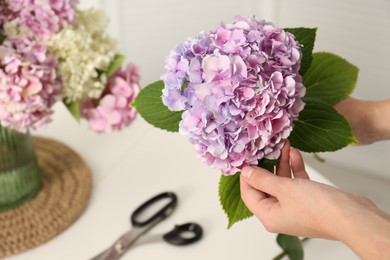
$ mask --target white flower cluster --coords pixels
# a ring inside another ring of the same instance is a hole
[[[48,48],[58,60],[57,72],[62,80],[63,88],[62,93],[64,98],[67,102],[89,98],[99,98],[106,84],[107,80],[104,73],[98,73],[106,71],[110,63],[117,52],[116,42],[105,34],[105,29],[108,23],[108,19],[103,12],[92,9],[84,11],[78,11],[75,22],[69,25],[51,38],[48,44]]]

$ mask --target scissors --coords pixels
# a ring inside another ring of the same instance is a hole
[[[145,234],[151,229],[172,214],[177,205],[177,196],[172,192],[164,192],[153,197],[140,206],[131,214],[130,221],[133,227],[133,228],[128,231],[121,236],[110,247],[91,259],[92,260],[114,260],[118,259],[129,250],[140,237]],[[167,242],[174,245],[187,245],[198,241],[202,236],[203,230],[197,223],[188,223],[181,225],[176,225],[173,230],[163,235],[163,239]],[[162,207],[155,213],[145,220],[140,220],[143,214],[156,203],[163,200],[168,200],[168,203]]]

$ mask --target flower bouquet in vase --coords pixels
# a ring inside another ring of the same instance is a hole
[[[108,21],[107,17],[100,11],[92,9],[88,10],[77,10],[78,0],[45,0],[41,1],[21,0],[0,0],[0,211],[6,211],[21,205],[36,195],[42,189],[41,168],[29,130],[47,125],[51,120],[54,104],[62,101],[77,120],[86,119],[91,129],[100,133],[120,130],[130,124],[136,116],[136,110],[128,106],[140,90],[138,68],[130,64],[121,69],[124,58],[118,51],[115,41],[105,31]]]
[[[278,28],[269,22],[238,16],[230,23],[221,25],[208,32],[204,32],[176,46],[168,55],[165,62],[166,71],[160,80],[144,88],[132,104],[146,121],[158,128],[186,135],[194,146],[197,155],[207,164],[220,170],[222,174],[219,185],[220,202],[228,218],[228,227],[239,221],[253,216],[240,198],[239,172],[245,165],[257,165],[273,171],[278,162],[284,142],[288,139],[293,147],[305,152],[315,153],[338,150],[356,141],[348,122],[331,106],[347,97],[353,90],[357,80],[358,69],[344,59],[334,54],[326,52],[313,53],[316,32],[316,28]],[[299,238],[280,235],[277,240],[291,259],[300,259],[304,257]]]

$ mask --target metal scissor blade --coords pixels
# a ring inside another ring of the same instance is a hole
[[[125,233],[110,247],[94,257],[90,259],[92,260],[116,260],[120,258],[134,243],[139,237],[150,229],[150,227],[146,228],[134,228]]]
[[[120,255],[117,255],[117,252],[110,247],[98,255],[90,259],[93,260],[102,260],[115,259],[119,259]]]

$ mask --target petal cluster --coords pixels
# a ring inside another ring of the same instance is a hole
[[[27,38],[12,40],[6,40],[0,47],[0,121],[3,126],[11,126],[20,132],[26,132],[29,127],[34,127],[41,126],[49,122],[53,104],[61,98],[61,85],[55,69],[56,65],[56,61],[54,57],[48,53],[46,47],[40,44]]]
[[[79,0],[0,0],[0,24],[3,24],[8,36],[12,36],[14,38],[24,36],[35,36],[40,38],[47,39],[53,34],[57,32],[67,24],[73,21],[76,13],[74,8],[78,1]]]
[[[106,133],[119,130],[129,125],[136,118],[136,110],[128,104],[134,101],[135,96],[140,92],[139,76],[138,69],[136,66],[129,64],[126,69],[119,70],[111,77],[108,80],[107,86],[105,91],[99,99],[94,101],[90,99],[83,104],[82,115],[88,122],[91,129],[99,133]],[[94,103],[99,103],[96,107]]]
[[[162,97],[164,104],[173,111],[184,111],[180,125],[180,132],[188,137],[198,154],[206,163],[215,167],[227,175],[236,174],[244,165],[256,164],[264,158],[277,160],[285,140],[292,131],[293,125],[304,105],[301,99],[306,92],[299,74],[301,56],[300,45],[295,40],[293,35],[268,22],[237,16],[231,24],[224,24],[207,33],[202,33],[195,38],[189,39],[172,50],[166,60],[166,72],[162,77],[165,84]]]
[[[48,48],[57,58],[59,62],[57,69],[63,83],[63,88],[62,93],[65,100],[70,101],[83,100],[87,98],[98,98],[101,94],[105,87],[107,80],[102,72],[106,71],[109,65],[116,53],[116,42],[105,34],[105,29],[108,23],[108,18],[100,11],[91,9],[84,11],[79,11],[75,23],[66,27],[58,33],[51,37],[48,44]]]

